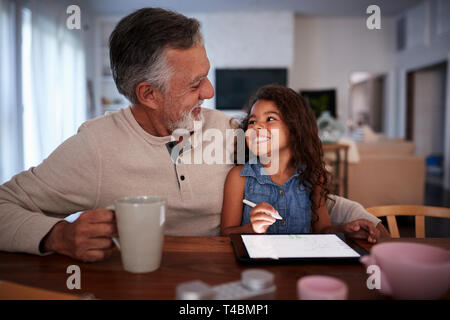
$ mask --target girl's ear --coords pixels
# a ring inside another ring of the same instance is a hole
[[[147,82],[143,81],[136,86],[135,92],[138,99],[139,103],[148,107],[155,110],[158,109],[161,105],[163,98],[161,91],[154,86]]]

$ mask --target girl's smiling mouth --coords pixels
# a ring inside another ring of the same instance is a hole
[[[264,143],[270,141],[270,138],[266,136],[258,136],[260,137],[256,137],[252,139],[252,143],[257,144]]]

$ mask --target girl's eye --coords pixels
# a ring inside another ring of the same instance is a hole
[[[268,121],[275,120],[277,119],[271,116],[267,118]]]
[[[252,125],[256,123],[256,121],[254,120],[249,120],[248,123],[250,125]]]

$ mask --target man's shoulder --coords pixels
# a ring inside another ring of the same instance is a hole
[[[230,128],[236,128],[239,126],[239,122],[231,116],[219,110],[206,108],[203,108],[202,110],[204,117],[206,127],[211,128],[225,129]]]
[[[106,132],[114,131],[119,129],[118,123],[123,122],[126,118],[125,114],[127,111],[127,109],[121,109],[114,112],[108,112],[103,115],[86,121],[80,126],[78,130],[79,132],[87,129],[89,131],[98,133],[101,132],[105,133]]]

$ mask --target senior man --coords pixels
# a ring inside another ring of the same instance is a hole
[[[110,37],[110,61],[115,83],[119,91],[131,101],[131,107],[86,122],[79,128],[78,133],[64,142],[38,166],[22,172],[0,187],[0,250],[41,254],[56,252],[84,261],[100,261],[110,256],[114,247],[110,237],[118,236],[113,213],[105,208],[119,197],[146,194],[162,195],[167,198],[166,234],[182,236],[192,235],[203,236],[219,234],[220,217],[225,177],[233,165],[190,161],[194,152],[200,148],[206,149],[211,142],[206,139],[195,139],[195,133],[183,142],[185,147],[178,151],[172,132],[179,128],[190,133],[194,131],[194,121],[201,121],[202,125],[196,132],[204,133],[211,128],[226,135],[225,130],[235,127],[234,120],[219,111],[201,108],[202,101],[213,97],[215,91],[207,77],[210,67],[198,21],[170,11],[154,8],[144,8],[120,20]],[[354,237],[378,237],[387,232],[379,222],[356,203],[338,197],[327,203],[333,224],[347,224],[347,234]],[[83,212],[75,222],[70,223],[62,219],[73,212]]]

